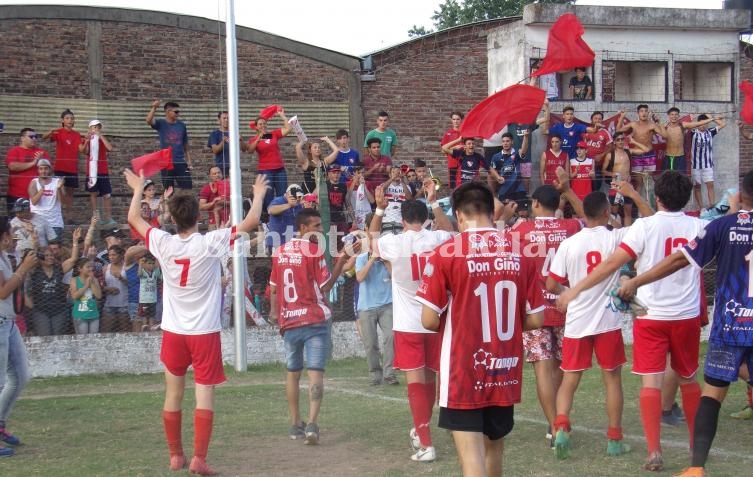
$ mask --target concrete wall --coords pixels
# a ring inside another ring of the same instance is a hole
[[[46,337],[26,337],[26,342],[32,377],[70,376],[86,374],[119,373],[135,374],[160,372],[164,369],[159,359],[161,333],[110,333],[91,335],[70,335]],[[253,328],[246,331],[248,365],[277,362],[284,362],[284,348],[282,339],[277,329],[265,329]],[[333,360],[364,355],[362,344],[356,333],[354,322],[338,322],[333,324],[332,332],[333,344]],[[234,365],[233,330],[223,330],[222,335],[222,350],[224,364]]]

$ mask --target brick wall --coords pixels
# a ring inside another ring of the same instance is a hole
[[[391,126],[396,131],[400,145],[397,154],[397,163],[410,162],[418,158],[426,160],[443,183],[447,183],[446,157],[441,153],[439,142],[443,134],[450,126],[450,111],[467,111],[488,95],[487,55],[487,33],[507,20],[500,20],[465,26],[427,36],[419,40],[380,52],[373,57],[376,81],[362,83],[364,126],[366,132],[376,126],[376,115],[381,110],[389,111]]]

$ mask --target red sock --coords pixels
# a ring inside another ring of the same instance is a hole
[[[610,440],[615,440],[619,441],[623,440],[623,435],[622,428],[620,427],[608,427],[607,434],[607,439]]]
[[[434,405],[436,401],[436,381],[432,381],[424,384],[424,395],[426,408],[425,411],[426,420],[425,425],[426,438],[425,442],[428,442],[427,446],[430,446],[432,442],[430,426],[432,418]]]
[[[682,405],[688,429],[691,449],[693,445],[695,417],[700,403],[701,393],[700,385],[696,381],[680,385],[680,389],[682,397]]]
[[[640,412],[649,454],[653,452],[661,452],[660,440],[662,408],[661,403],[661,393],[660,389],[654,388],[644,388],[640,389]]]
[[[181,429],[182,421],[182,411],[169,411],[163,410],[163,423],[170,456],[179,455],[183,455],[182,442],[182,433]]]
[[[429,428],[430,414],[427,416],[427,397],[424,383],[408,383],[408,399],[416,432],[423,447],[428,447],[432,445],[431,436]]]
[[[209,444],[211,437],[213,421],[213,411],[204,409],[195,409],[194,420],[194,430],[195,434],[194,439],[194,455],[202,459],[206,459]]]
[[[747,388],[747,395],[748,405],[749,407],[753,407],[753,387],[750,386],[750,384]]]
[[[554,431],[555,433],[560,430],[564,430],[566,432],[571,432],[571,423],[568,416],[563,414],[557,414],[554,423]]]

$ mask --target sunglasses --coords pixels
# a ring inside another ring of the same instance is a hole
[[[172,111],[174,114],[179,115],[181,114],[180,110],[169,110]]]
[[[36,139],[40,136],[36,134],[29,134],[25,136],[31,139]]]

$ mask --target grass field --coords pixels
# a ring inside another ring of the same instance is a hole
[[[431,464],[411,463],[407,433],[411,426],[404,385],[376,387],[369,386],[364,359],[334,361],[327,370],[321,426],[321,444],[312,448],[287,438],[288,422],[283,388],[284,368],[280,365],[252,367],[247,374],[227,370],[229,382],[217,390],[215,429],[208,461],[225,476],[423,476],[449,476],[461,474],[449,434],[437,428],[432,429],[439,460]],[[70,378],[39,379],[31,382],[12,415],[9,429],[26,441],[14,457],[0,460],[0,476],[181,476],[188,472],[169,472],[160,414],[163,388],[161,375],[123,376],[106,375]],[[625,370],[625,435],[635,451],[625,456],[608,459],[605,454],[605,421],[600,373],[593,370],[585,374],[573,408],[573,458],[558,462],[544,443],[545,425],[536,398],[531,369],[526,367],[523,403],[516,408],[516,427],[506,441],[505,476],[606,476],[649,475],[641,469],[645,453],[637,407],[638,379]],[[732,420],[727,416],[744,404],[744,386],[736,383],[722,409],[719,431],[706,474],[713,477],[753,475],[753,454],[750,446],[753,422]],[[671,475],[688,465],[686,428],[662,428],[666,470],[656,475]],[[189,456],[192,449],[192,414],[184,413],[184,447]],[[192,392],[187,392],[187,407],[193,406]]]

